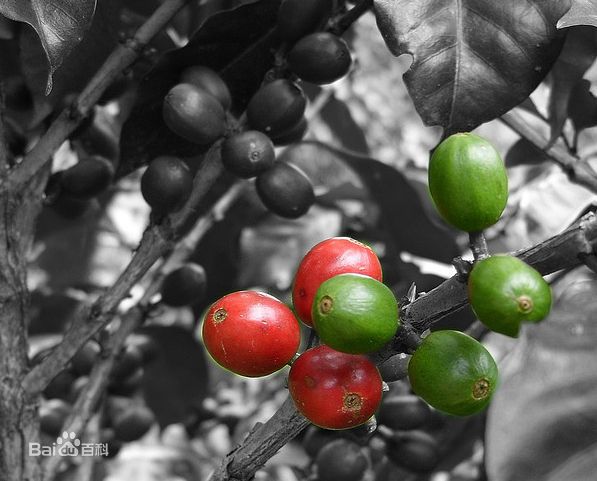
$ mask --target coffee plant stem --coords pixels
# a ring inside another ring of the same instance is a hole
[[[0,81],[0,169],[3,169],[9,167],[10,153],[7,142],[5,122],[4,114],[5,110],[5,97],[4,82]]]
[[[179,10],[191,0],[166,0],[137,31],[133,37],[120,45],[113,51],[89,82],[70,107],[65,108],[31,150],[15,168],[8,175],[8,187],[17,190],[21,184],[28,182],[50,159],[52,155],[76,128],[92,109],[106,89],[118,76],[125,69],[135,61],[155,35],[162,31]]]
[[[587,161],[580,160],[569,152],[559,144],[549,145],[549,140],[527,123],[521,113],[518,107],[501,116],[500,120],[514,131],[537,147],[542,150],[564,170],[570,180],[585,187],[593,192],[597,193],[597,173]]]
[[[489,257],[489,253],[488,248],[485,237],[483,232],[469,232],[469,245],[474,257],[475,261],[483,259]]]
[[[207,152],[194,180],[193,192],[182,210],[164,220],[161,224],[151,225],[145,232],[139,246],[128,265],[115,283],[91,305],[84,306],[77,311],[69,329],[65,334],[62,342],[53,350],[51,354],[29,372],[24,381],[24,387],[29,394],[35,395],[43,390],[49,381],[59,373],[78,350],[94,335],[112,319],[120,303],[128,294],[130,290],[160,258],[172,249],[175,244],[194,224],[199,214],[199,207],[204,198],[223,170],[218,142]]]

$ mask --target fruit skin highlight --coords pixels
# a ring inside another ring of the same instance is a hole
[[[371,248],[349,237],[335,237],[324,240],[313,247],[303,258],[297,270],[294,281],[292,294],[293,306],[301,321],[309,326],[313,326],[312,311],[313,301],[318,288],[326,280],[339,274],[352,273],[366,275],[382,282],[382,268],[378,258]]]
[[[211,306],[204,319],[202,330],[204,343],[212,358],[223,367],[237,374],[248,377],[260,377],[278,371],[292,359],[298,349],[300,341],[300,330],[299,323],[290,309],[283,303],[272,296],[257,291],[238,291],[222,297]]]
[[[337,352],[324,344],[306,351],[292,364],[288,379],[288,388],[298,410],[314,424],[325,429],[348,429],[365,423],[375,413],[382,399],[382,381],[376,366],[366,357]]]
[[[468,283],[468,295],[471,306],[480,321],[493,331],[512,337],[517,337],[519,333],[521,322],[538,322],[544,319],[550,311],[552,298],[550,285],[543,279],[540,273],[518,258],[507,255],[497,255],[476,262],[469,276]]]
[[[459,331],[444,330],[433,332],[424,339],[411,358],[408,369],[409,377],[413,391],[433,407],[448,414],[459,416],[468,416],[483,410],[488,405],[497,385],[498,379],[498,371],[495,361],[483,345],[471,337]]]
[[[499,154],[488,141],[472,133],[459,133],[450,136],[438,145],[430,160],[428,176],[430,193],[437,210],[446,222],[461,230],[468,232],[480,231],[496,223],[506,206],[508,195],[508,179],[505,165]]]
[[[339,351],[354,354],[362,354],[372,352],[380,349],[393,338],[399,326],[398,304],[391,290],[382,283],[370,277],[358,274],[341,274],[324,281],[318,289],[313,303],[312,314],[314,325],[323,343]]]

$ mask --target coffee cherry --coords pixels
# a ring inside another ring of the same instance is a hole
[[[203,340],[208,351],[216,362],[225,368],[239,375],[250,377],[264,376],[279,370],[291,360],[298,349],[300,341],[300,330],[298,322],[291,311],[286,305],[275,298],[263,293],[252,291],[240,291],[225,296],[214,303],[210,308],[203,321]]]
[[[113,425],[116,439],[126,442],[134,441],[140,438],[147,433],[156,420],[154,415],[151,410],[146,407],[141,405],[132,406],[125,410],[115,418]]]
[[[519,333],[521,322],[539,322],[547,316],[550,310],[552,297],[550,286],[537,271],[523,261],[513,256],[497,255],[476,262],[470,274],[468,281],[468,293],[470,304],[479,320],[491,330],[513,337],[517,337]]]
[[[298,410],[314,424],[325,429],[348,429],[363,424],[372,417],[381,402],[382,394],[382,380],[374,364],[365,357],[337,352],[324,344],[306,351],[292,364],[288,379],[288,388]]]
[[[213,70],[207,67],[201,66],[191,66],[184,70],[180,77],[180,82],[193,85],[207,92],[217,99],[225,110],[229,110],[232,103],[231,93],[227,86],[220,76]]]
[[[297,124],[286,131],[277,136],[272,139],[274,145],[279,146],[283,146],[292,144],[301,141],[304,137],[308,129],[308,121],[304,116]]]
[[[63,171],[61,177],[61,182],[63,190],[75,197],[83,199],[88,199],[96,196],[102,193],[111,184],[114,174],[114,169],[112,164],[109,160],[99,156],[95,156],[81,161],[69,168]]]
[[[69,370],[64,370],[54,377],[46,387],[43,392],[45,398],[48,399],[56,398],[61,399],[67,399],[72,386],[76,378],[74,374]]]
[[[345,439],[338,439],[323,447],[317,456],[315,462],[318,481],[361,481],[369,463],[367,457],[363,452],[358,444]]]
[[[291,70],[299,76],[302,80],[320,85],[334,82],[347,74],[350,68],[352,61],[348,46],[342,38],[327,32],[320,32],[311,34],[299,40],[288,54],[288,63]]]
[[[51,436],[55,437],[59,435],[66,420],[72,410],[72,406],[61,399],[51,399],[42,403],[39,410],[39,418],[41,431]]]
[[[72,359],[73,370],[79,375],[85,375],[89,374],[99,358],[102,349],[96,341],[91,340],[86,343],[75,355]]]
[[[141,178],[141,192],[146,202],[151,206],[154,211],[160,215],[166,214],[180,210],[190,195],[192,188],[192,177],[190,171],[185,163],[180,159],[173,157],[162,156],[155,159],[151,162]]]
[[[131,375],[143,365],[143,355],[140,349],[136,346],[128,344],[120,354],[111,374],[113,380],[117,381],[122,380]]]
[[[153,338],[148,335],[144,334],[134,334],[127,339],[127,343],[133,346],[141,352],[143,365],[150,362],[159,357],[161,349],[159,345]]]
[[[355,354],[362,354],[378,350],[391,340],[399,327],[398,304],[391,290],[382,283],[370,277],[358,274],[340,274],[325,281],[321,284],[315,296],[312,311],[314,326],[323,342],[338,351]]]
[[[203,267],[194,263],[187,263],[181,267],[170,272],[165,278],[161,288],[162,302],[170,306],[177,307],[194,304],[203,300],[206,292],[206,274]]]
[[[165,97],[163,105],[163,118],[168,127],[175,133],[189,141],[201,145],[210,145],[224,134],[226,127],[226,114],[220,102],[208,92],[188,83],[182,83],[172,88]]]
[[[68,220],[74,220],[80,218],[89,212],[90,212],[93,206],[93,202],[88,200],[84,200],[73,198],[61,192],[54,200],[51,204],[51,209],[61,217]]]
[[[108,389],[109,393],[118,396],[130,396],[139,390],[143,381],[144,375],[144,370],[141,366],[128,376],[123,378],[114,380],[109,384]]]
[[[286,218],[294,219],[306,214],[315,201],[315,195],[311,181],[300,169],[291,164],[284,162],[277,162],[272,168],[258,176],[256,182],[256,187],[259,197],[265,206],[273,213]]]
[[[221,155],[223,164],[228,171],[241,178],[249,178],[254,177],[269,169],[274,165],[275,159],[275,153],[272,141],[264,134],[258,131],[245,131],[229,138],[222,144]]]
[[[304,36],[316,30],[325,24],[332,14],[333,0],[284,0],[281,5],[279,10],[277,22],[278,32],[281,38],[290,43],[294,42]]]
[[[300,122],[305,111],[306,105],[306,99],[302,89],[292,82],[284,79],[278,79],[261,87],[251,99],[247,107],[247,116],[249,125],[254,129],[265,133],[272,138],[280,135]]]
[[[306,324],[312,327],[312,308],[315,295],[322,282],[339,274],[350,273],[363,274],[382,282],[382,271],[380,262],[375,253],[367,246],[353,239],[346,237],[336,237],[324,240],[313,247],[303,258],[297,270],[294,281],[292,295],[293,306],[298,316]]]
[[[313,425],[311,425],[307,430],[302,441],[302,445],[305,451],[311,458],[315,458],[324,447],[339,438],[339,433],[336,431],[325,430]]]
[[[495,362],[484,346],[471,337],[459,331],[444,330],[433,332],[424,339],[411,358],[409,365],[409,377],[413,391],[433,407],[448,414],[459,416],[465,416],[477,413],[488,405],[497,385],[498,377],[498,370]]]
[[[387,454],[391,461],[400,466],[417,473],[426,473],[434,470],[440,460],[440,456],[438,443],[433,437],[426,433],[421,431],[413,431],[408,433],[404,433],[393,439],[388,440],[387,450]]]
[[[463,231],[472,232],[480,231],[494,224],[500,217],[506,205],[508,196],[508,179],[505,165],[499,154],[488,141],[472,133],[459,133],[449,137],[436,148],[430,160],[428,176],[430,193],[437,209],[446,222]]]
[[[379,423],[396,430],[410,430],[419,428],[431,420],[431,408],[417,396],[407,395],[395,395],[383,399],[377,418]]]

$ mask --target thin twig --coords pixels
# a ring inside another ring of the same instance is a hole
[[[171,250],[174,244],[190,229],[197,218],[201,202],[223,170],[220,155],[220,142],[216,142],[208,151],[195,177],[193,191],[190,198],[181,211],[164,220],[162,224],[150,226],[145,232],[138,248],[129,264],[114,284],[90,306],[86,305],[79,309],[61,343],[53,350],[51,354],[29,372],[24,381],[24,389],[33,396],[39,393],[60,372],[79,349],[94,335],[112,319],[121,301],[128,295],[130,290],[145,274],[157,260]]]
[[[574,182],[587,188],[593,192],[597,193],[597,173],[587,161],[580,160],[569,152],[560,144],[555,144],[549,147],[549,141],[539,132],[527,123],[517,107],[502,116],[500,120],[521,136],[543,151],[562,168],[572,182]]]
[[[14,189],[25,183],[38,172],[45,163],[49,161],[52,155],[76,128],[91,110],[109,85],[128,67],[137,59],[147,45],[171,20],[180,9],[191,0],[166,0],[135,33],[134,37],[121,44],[114,50],[70,107],[65,108],[19,165],[14,168],[8,177],[8,187]]]
[[[9,165],[11,154],[9,149],[8,140],[6,129],[5,116],[4,118],[5,108],[5,93],[4,82],[0,81],[0,171],[7,168]]]
[[[373,0],[359,0],[352,9],[349,10],[335,22],[329,30],[332,33],[336,35],[342,35],[354,23],[363,15],[373,7]]]
[[[489,252],[486,240],[483,231],[478,232],[469,232],[469,245],[474,257],[475,261],[483,259],[489,257]]]

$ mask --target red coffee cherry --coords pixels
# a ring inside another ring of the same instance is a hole
[[[191,142],[201,145],[210,145],[224,134],[226,127],[226,114],[220,102],[208,92],[188,83],[183,83],[173,87],[164,98],[163,109],[163,117],[166,124],[173,132]]]
[[[288,388],[298,410],[314,424],[326,429],[348,429],[363,424],[374,415],[382,399],[382,381],[376,366],[364,356],[341,353],[323,345],[304,351],[292,365],[288,380]]]
[[[367,457],[358,444],[352,441],[345,439],[338,439],[323,447],[316,457],[315,463],[317,470],[317,477],[318,481],[361,481],[369,463]]]
[[[170,306],[177,307],[193,304],[202,301],[206,293],[207,281],[206,274],[203,267],[194,263],[188,263],[183,266],[169,273],[164,280],[161,288],[162,302]]]
[[[292,297],[295,311],[300,319],[309,326],[313,326],[312,311],[312,305],[319,286],[325,281],[340,274],[352,273],[365,275],[382,282],[382,271],[380,262],[375,253],[367,246],[353,239],[345,237],[337,237],[322,241],[311,249],[302,260],[298,268],[294,281]]]
[[[279,370],[291,360],[298,349],[300,341],[300,326],[291,310],[283,303],[270,295],[253,291],[239,291],[222,297],[211,306],[203,321],[203,341],[208,351],[216,362],[225,368],[239,375],[250,377],[264,376]]]
[[[283,79],[278,79],[261,87],[251,99],[247,107],[247,116],[249,125],[254,129],[265,133],[271,137],[276,137],[293,127],[302,119],[306,106],[306,98],[301,88],[289,80]]]
[[[191,66],[184,70],[180,77],[180,83],[188,83],[206,91],[216,98],[221,104],[224,110],[229,110],[232,103],[231,93],[226,84],[218,74],[213,70],[207,67],[201,66]]]
[[[151,162],[141,178],[141,192],[145,200],[157,214],[167,214],[179,210],[184,204],[190,195],[192,188],[192,177],[190,171],[185,163],[181,160],[175,157],[162,156],[155,159]]]
[[[82,160],[73,166],[65,170],[61,173],[60,180],[63,191],[74,197],[81,199],[89,199],[98,195],[105,191],[112,181],[114,174],[114,169],[112,163],[106,158],[99,156],[94,156],[90,158]]]
[[[299,40],[289,53],[287,58],[289,66],[302,80],[317,84],[329,84],[348,74],[352,61],[349,48],[345,41],[339,37],[327,32],[320,32],[311,34]]]
[[[292,43],[309,33],[315,31],[326,23],[332,14],[333,0],[284,0],[281,5],[279,10],[277,22],[278,30],[280,37],[286,41]]]
[[[275,153],[273,144],[269,137],[258,131],[246,131],[232,136],[223,142],[221,152],[222,162],[226,169],[235,175],[242,178],[249,178],[254,177],[269,169],[274,165],[275,159]]]
[[[256,190],[263,204],[272,212],[282,217],[293,219],[300,217],[308,211],[315,201],[315,196],[312,183],[308,177],[298,168],[291,164],[284,162],[277,162],[272,168],[258,176],[256,182]]]

